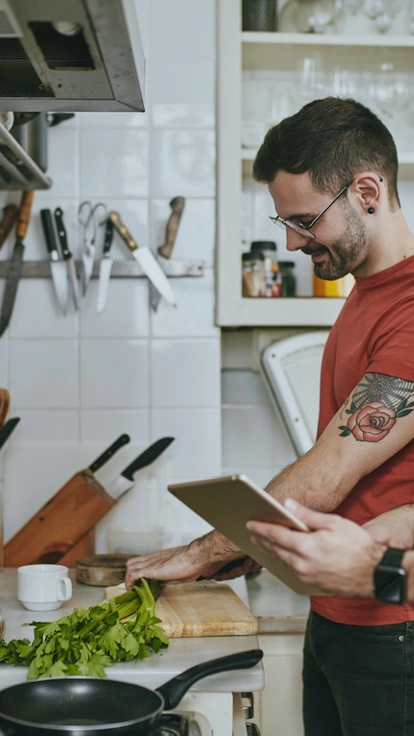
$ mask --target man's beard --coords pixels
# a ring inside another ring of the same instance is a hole
[[[343,235],[336,241],[327,248],[321,244],[310,245],[302,249],[305,254],[310,255],[324,251],[327,255],[327,259],[322,263],[314,263],[314,271],[316,276],[321,279],[328,280],[334,280],[353,272],[356,265],[361,261],[361,257],[366,251],[368,242],[365,228],[353,209],[347,200],[342,205],[348,220],[346,229]]]

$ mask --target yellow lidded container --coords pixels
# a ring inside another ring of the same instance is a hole
[[[354,277],[350,274],[347,275],[339,279],[331,281],[322,279],[320,279],[313,274],[313,296],[318,297],[341,297],[339,298],[347,297],[350,293],[355,283]]]

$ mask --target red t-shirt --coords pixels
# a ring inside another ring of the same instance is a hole
[[[381,373],[414,382],[414,255],[374,275],[358,279],[330,333],[324,353],[321,372],[321,396],[318,432],[318,437],[366,373]],[[397,506],[414,502],[414,439],[378,468],[361,479],[335,511],[342,516],[361,524]],[[311,609],[322,616],[340,623],[359,625],[383,625],[414,620],[414,606],[385,604],[369,599],[326,596],[311,598]],[[351,436],[343,441],[353,442]]]

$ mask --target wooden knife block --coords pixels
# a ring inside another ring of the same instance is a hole
[[[86,470],[75,474],[4,546],[4,565],[11,567],[40,563],[64,564],[70,567],[75,567],[76,559],[91,552],[91,531],[97,522],[114,506],[115,502],[106,492],[90,471]]]

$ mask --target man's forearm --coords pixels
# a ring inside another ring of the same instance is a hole
[[[347,468],[346,473],[341,471],[339,460],[330,453],[324,442],[320,440],[310,451],[271,480],[266,489],[273,497],[280,501],[290,497],[315,510],[327,512],[332,511],[342,502],[360,478],[352,473],[352,468]]]

